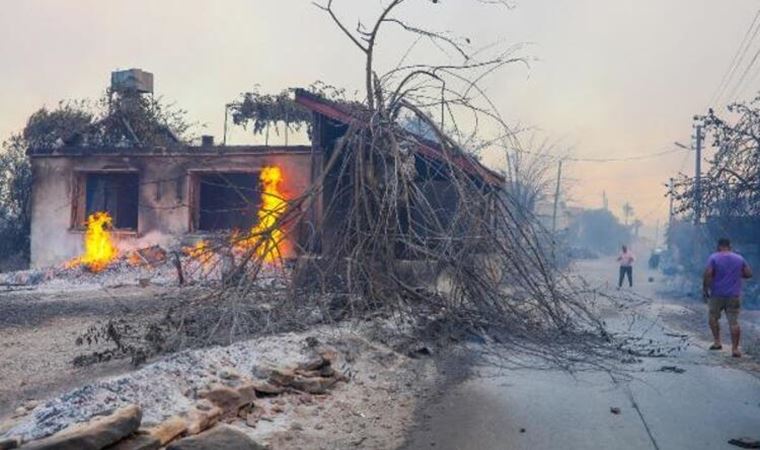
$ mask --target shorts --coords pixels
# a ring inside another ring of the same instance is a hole
[[[738,297],[711,297],[708,302],[709,314],[711,318],[720,319],[721,311],[725,310],[728,321],[730,325],[738,325],[738,318],[741,307],[741,299]]]

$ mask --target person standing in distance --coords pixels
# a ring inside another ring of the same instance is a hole
[[[719,322],[721,312],[725,310],[730,329],[733,357],[741,357],[739,346],[741,333],[738,318],[741,307],[742,279],[752,278],[751,268],[742,256],[732,251],[730,240],[722,237],[718,242],[717,251],[709,256],[703,278],[703,297],[708,302],[709,324],[714,340],[710,350],[722,350]]]
[[[632,287],[632,273],[633,265],[635,258],[632,252],[628,249],[626,245],[622,245],[622,250],[617,259],[620,265],[619,270],[619,274],[618,289],[621,289],[625,277],[627,276],[629,285],[629,287]]]

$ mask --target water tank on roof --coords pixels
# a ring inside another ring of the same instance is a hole
[[[115,92],[128,92],[149,93],[153,93],[153,74],[149,72],[134,68],[126,70],[113,71],[111,75],[111,89]]]

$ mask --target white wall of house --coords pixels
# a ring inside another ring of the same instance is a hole
[[[78,223],[84,215],[71,212],[82,201],[76,186],[83,173],[102,172],[130,172],[139,174],[138,229],[134,231],[114,231],[116,243],[120,250],[128,250],[157,244],[170,245],[187,239],[191,229],[191,174],[206,171],[257,171],[268,165],[277,165],[282,169],[284,177],[283,190],[289,198],[296,198],[311,186],[313,157],[309,147],[290,147],[257,152],[216,154],[134,154],[125,156],[107,155],[48,155],[31,157],[34,176],[32,208],[31,241],[31,266],[37,268],[59,265],[82,254],[84,249],[82,224]]]

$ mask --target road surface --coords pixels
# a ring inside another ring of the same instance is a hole
[[[666,358],[646,358],[640,363],[628,365],[634,380],[624,381],[601,372],[570,374],[559,371],[533,370],[483,370],[445,393],[420,414],[419,426],[409,437],[406,448],[474,449],[737,449],[727,442],[731,439],[745,436],[760,440],[760,372],[757,365],[747,358],[741,361],[731,358],[727,344],[722,352],[708,352],[708,333],[702,317],[694,321],[694,308],[656,296],[658,282],[649,283],[647,278],[660,276],[639,267],[635,276],[635,293],[645,300],[634,308],[637,314],[634,322],[628,314],[609,314],[606,318],[613,329],[625,327],[647,339],[683,347]],[[576,268],[594,284],[610,290],[616,276],[614,262],[598,260],[579,263]],[[756,312],[745,315],[745,325],[749,327],[746,317],[758,317]]]

